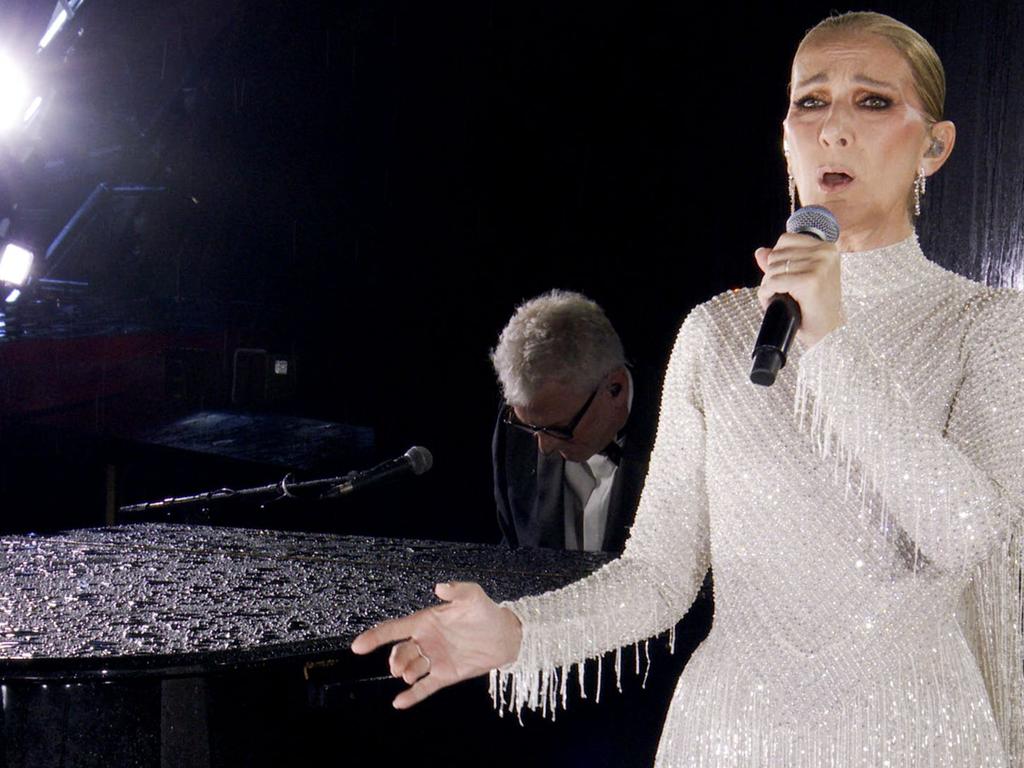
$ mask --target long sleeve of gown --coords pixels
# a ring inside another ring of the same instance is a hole
[[[892,373],[899,346],[887,342],[873,347],[873,328],[863,317],[832,332],[801,357],[798,381],[798,408],[821,453],[835,460],[839,479],[858,477],[858,492],[880,499],[882,522],[913,545],[916,568],[937,567],[947,571],[970,570],[1021,525],[1024,496],[1024,401],[1019,385],[1024,378],[1024,303],[1016,292],[990,291],[975,295],[965,308],[966,328],[958,339],[953,334],[936,340],[938,349],[928,362],[935,364],[934,389],[907,391]],[[957,363],[961,366],[949,409],[940,383]],[[929,427],[929,408],[948,408],[944,428]]]
[[[697,309],[682,324],[666,374],[656,440],[636,519],[622,556],[583,580],[559,590],[505,604],[522,620],[523,640],[517,661],[492,675],[492,695],[516,712],[523,707],[549,709],[565,699],[567,669],[615,648],[643,640],[673,627],[693,602],[707,570],[709,558],[709,525],[704,479],[704,428],[699,379],[700,361],[705,338],[702,307]]]
[[[840,483],[857,474],[866,496],[880,499],[883,522],[910,542],[916,567],[923,573],[932,568],[967,581],[959,612],[963,633],[977,660],[1011,766],[1024,768],[1024,511],[1024,334],[1024,299],[1019,292],[987,290],[975,294],[963,309],[964,332],[937,338],[934,375],[921,377],[935,387],[902,388],[893,374],[893,351],[902,348],[889,342],[873,347],[866,322],[852,322],[828,335],[801,358],[798,382],[798,408],[821,453],[834,459]],[[944,421],[928,411],[947,398],[941,383],[956,360],[952,404]],[[942,428],[924,426],[945,422]],[[888,359],[877,350],[888,350]]]

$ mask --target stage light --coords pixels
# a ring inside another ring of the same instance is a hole
[[[6,303],[11,304],[15,303],[21,295],[21,290],[16,288],[10,292],[6,298]]]
[[[0,281],[17,286],[23,285],[28,277],[34,257],[32,251],[13,243],[8,243],[0,254]]]
[[[19,117],[25,114],[25,108],[28,97],[28,85],[22,72],[4,56],[0,55],[0,129],[7,129]]]
[[[85,0],[57,0],[51,19],[44,34],[38,44],[38,51],[41,51],[48,46],[63,28],[70,19],[74,18],[75,14]]]
[[[40,40],[38,46],[41,51],[44,48],[51,42],[67,21],[69,17],[66,8],[60,8],[52,19],[43,36]]]
[[[41,105],[43,100],[41,96],[37,96],[26,110],[23,119],[24,123],[29,123],[38,111]]]

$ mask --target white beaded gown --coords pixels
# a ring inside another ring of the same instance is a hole
[[[750,352],[762,315],[753,288],[726,293],[695,309],[683,324],[666,374],[658,434],[634,527],[623,556],[584,580],[557,591],[507,604],[523,622],[523,642],[517,662],[491,675],[492,692],[500,706],[515,709],[566,706],[567,668],[670,629],[688,609],[710,563],[715,583],[715,624],[681,676],[662,732],[657,767],[1024,767],[1024,680],[1021,627],[1022,529],[1024,525],[1024,300],[1019,292],[983,287],[926,261],[914,236],[893,246],[840,256],[845,324],[805,352],[798,342],[774,387],[764,388],[749,383]]]

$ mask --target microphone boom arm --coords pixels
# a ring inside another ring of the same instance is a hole
[[[291,472],[276,483],[236,490],[228,487],[182,496],[174,496],[155,501],[150,501],[118,507],[121,514],[136,514],[195,503],[220,501],[228,499],[263,496],[277,494],[276,499],[296,497],[305,491],[341,485],[349,481],[359,473],[352,471],[343,476],[323,478],[304,481],[295,481]]]
[[[236,490],[227,487],[184,496],[174,496],[159,500],[123,506],[119,508],[119,513],[131,515],[193,503],[219,501],[231,498],[242,498],[278,494],[274,500],[295,497],[309,491],[320,490],[319,499],[333,498],[345,495],[359,488],[407,474],[420,475],[432,468],[433,459],[429,450],[421,446],[413,446],[401,457],[390,460],[364,471],[352,471],[342,476],[315,479],[304,481],[295,481],[292,474],[288,473],[277,483]]]

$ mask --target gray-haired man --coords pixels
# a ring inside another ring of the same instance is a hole
[[[600,306],[579,293],[552,291],[521,304],[507,324],[491,357],[505,400],[498,417],[492,444],[494,487],[499,523],[506,542],[510,545],[612,551],[621,551],[643,486],[656,423],[657,398],[654,381],[643,381],[642,391],[626,365],[622,343]]]

